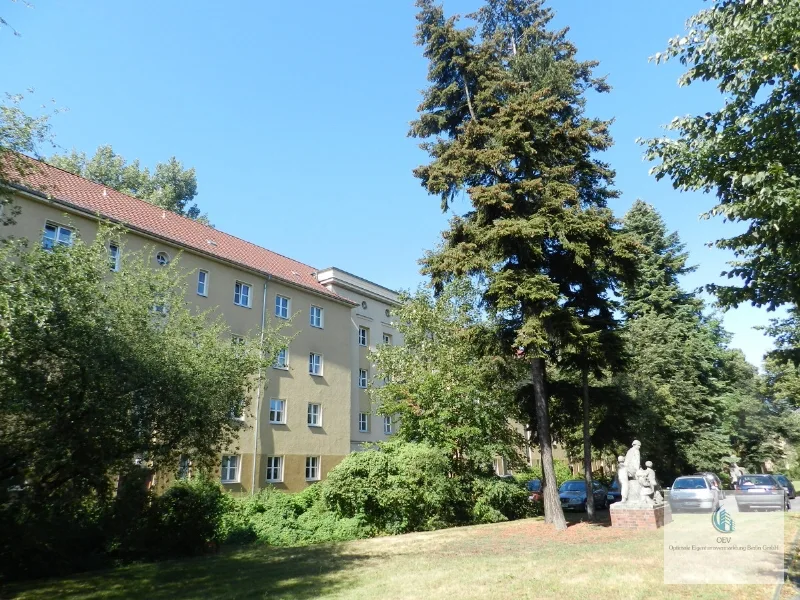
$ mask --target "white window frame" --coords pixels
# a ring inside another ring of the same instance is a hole
[[[171,260],[170,256],[167,252],[163,251],[159,251],[155,257],[156,262],[161,266],[167,266],[170,264]],[[159,260],[159,256],[164,257],[164,262]]]
[[[73,228],[58,224],[47,220],[42,231],[42,248],[46,250],[51,251],[59,245],[69,247],[73,244],[75,232]],[[61,232],[66,232],[70,235],[68,241],[61,241]],[[52,228],[53,232],[53,236],[52,239],[46,235],[48,228]],[[45,243],[50,240],[52,241],[50,246]]]
[[[115,242],[109,242],[109,254],[111,261],[111,272],[118,272],[120,268],[121,260],[121,247],[119,243]],[[116,249],[115,253],[112,249]]]
[[[243,398],[240,402],[241,402],[238,413],[235,409],[231,411],[231,415],[230,416],[231,420],[242,422],[246,421],[245,414],[245,408],[247,404],[247,399]]]
[[[237,455],[222,455],[221,472],[221,483],[238,483],[240,480],[241,468],[240,457]],[[235,466],[233,467],[234,475],[233,479],[229,477],[231,470],[230,463],[230,459],[235,459]],[[228,462],[226,467],[226,458]]]
[[[359,432],[364,433],[369,433],[369,413],[360,412],[358,417],[359,419],[358,424],[358,428]]]
[[[234,296],[233,301],[234,305],[247,308],[251,308],[252,298],[252,285],[240,281],[236,281],[234,287]],[[242,303],[242,298],[246,295],[246,303]],[[247,289],[247,294],[243,293],[245,288]],[[237,303],[237,294],[240,300]]]
[[[383,431],[385,435],[391,435],[392,433],[392,424],[391,417],[389,416],[384,416],[384,420]]]
[[[369,343],[369,332],[368,328],[363,327],[359,325],[358,332],[358,345],[363,347],[367,347]]]
[[[321,307],[315,305],[311,305],[310,310],[310,314],[309,321],[311,327],[323,329],[324,327],[324,309]],[[318,311],[318,319],[315,319],[315,310]]]
[[[366,389],[368,384],[369,373],[368,369],[359,369],[358,384],[359,389]]]
[[[280,295],[276,295],[275,306],[275,317],[283,319],[289,319],[289,315],[291,314],[291,298],[284,296]],[[285,301],[285,308],[281,302],[280,304],[281,299]]]
[[[287,403],[285,399],[271,398],[270,401],[268,419],[271,424],[285,425],[287,417]],[[273,408],[273,402],[280,403],[280,408]],[[273,415],[279,416],[277,420],[273,418]]]
[[[324,366],[323,356],[324,355],[312,352],[309,355],[309,374],[313,376],[323,376]]]
[[[310,427],[322,427],[322,405],[318,403],[308,403],[307,412],[307,425]],[[316,410],[312,410],[313,406]]]
[[[278,483],[283,482],[284,462],[284,457],[277,455],[275,456],[270,456],[266,457],[266,462],[265,481],[273,483]]]
[[[288,348],[282,348],[278,353],[272,366],[276,369],[288,370],[289,366],[289,359]],[[283,364],[280,363],[279,360],[282,355],[283,357]]]
[[[208,295],[208,290],[209,272],[206,270],[198,270],[197,287],[196,291],[198,296],[207,297]]]
[[[306,456],[306,462],[305,469],[306,481],[319,481],[321,472],[321,456]]]

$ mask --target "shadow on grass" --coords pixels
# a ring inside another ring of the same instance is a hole
[[[95,572],[58,580],[45,580],[12,586],[0,592],[0,598],[49,599],[53,598],[86,599],[182,600],[191,598],[260,599],[290,598],[307,599],[318,597],[322,592],[331,593],[352,583],[354,578],[351,570],[371,557],[344,553],[344,545],[331,544],[297,548],[281,548],[254,546],[224,551],[217,555],[190,559],[131,565],[112,570]]]
[[[594,526],[603,527],[611,527],[610,513],[608,509],[597,510],[595,514],[595,518],[593,521],[589,521],[587,513],[583,512],[572,512],[564,511],[568,527],[576,525],[580,523],[586,523]]]

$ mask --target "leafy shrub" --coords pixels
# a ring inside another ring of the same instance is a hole
[[[254,541],[275,546],[295,546],[317,543],[355,539],[368,536],[369,532],[359,519],[343,519],[326,509],[321,499],[319,484],[314,484],[302,492],[290,494],[268,488],[251,497],[235,498],[228,495],[225,500],[225,508],[220,528],[220,538],[227,543],[245,543]]]
[[[380,450],[355,453],[348,456],[328,474],[328,478],[322,484],[322,498],[326,507],[343,519],[357,518],[368,527],[387,533],[398,533],[435,529],[465,521],[469,512],[466,508],[465,496],[461,480],[449,475],[449,461],[443,452],[425,444],[389,442],[381,445]]]
[[[472,515],[474,523],[492,523],[523,518],[527,516],[532,516],[532,504],[529,500],[529,495],[524,485],[518,482],[494,478],[477,478],[473,484],[473,502]]]
[[[206,551],[209,545],[218,543],[218,537],[223,510],[222,492],[218,483],[202,477],[188,482],[178,482],[161,495],[154,498],[149,511],[150,531],[147,553],[153,556],[183,556],[200,554]]]

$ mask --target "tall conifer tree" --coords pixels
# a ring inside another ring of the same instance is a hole
[[[605,203],[617,194],[611,187],[613,172],[596,155],[611,145],[607,122],[584,116],[585,91],[607,92],[607,83],[591,74],[597,63],[578,61],[564,30],[554,31],[548,28],[553,13],[539,0],[488,0],[485,6],[471,16],[476,26],[459,29],[457,17],[446,19],[442,7],[429,0],[418,0],[418,41],[429,61],[429,84],[410,132],[430,155],[431,161],[414,172],[429,193],[440,196],[445,212],[457,196],[466,190],[472,209],[452,219],[441,248],[423,258],[423,269],[437,284],[466,273],[482,283],[484,306],[501,324],[508,351],[529,361],[534,399],[525,409],[536,430],[545,480],[545,517],[561,530],[566,526],[556,489],[544,358],[583,333],[581,317],[566,301],[588,281],[601,256],[617,255],[615,221]]]

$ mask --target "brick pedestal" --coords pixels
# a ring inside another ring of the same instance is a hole
[[[641,507],[625,506],[619,503],[615,503],[610,506],[610,514],[612,527],[636,529],[657,529],[672,521],[672,515],[669,505],[666,503],[656,506],[648,507]]]

